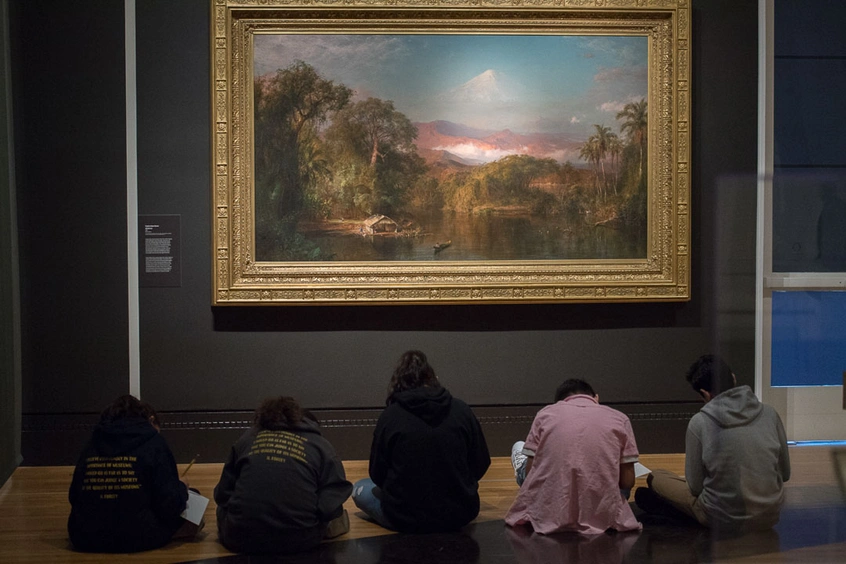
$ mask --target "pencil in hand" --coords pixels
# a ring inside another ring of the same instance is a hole
[[[184,478],[190,469],[199,457],[201,455],[197,454],[189,463],[181,475],[181,478]]]

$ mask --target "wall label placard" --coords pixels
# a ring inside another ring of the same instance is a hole
[[[181,287],[181,215],[139,215],[139,287]]]

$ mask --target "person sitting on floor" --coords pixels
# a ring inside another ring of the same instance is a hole
[[[621,412],[599,404],[599,397],[586,381],[569,378],[556,389],[555,403],[540,410],[534,420],[526,441],[517,443],[512,450],[512,459],[520,489],[504,520],[508,526],[529,525],[538,533],[545,534],[568,531],[586,534],[599,534],[611,529],[619,531],[634,531],[642,529],[626,500],[635,480],[634,464],[639,455],[629,418]]]
[[[635,502],[644,512],[668,515],[675,511],[695,520],[702,525],[723,531],[738,532],[767,529],[777,524],[784,497],[783,484],[790,478],[790,464],[785,432],[779,416],[773,408],[760,402],[748,385],[737,386],[736,378],[728,364],[717,355],[704,355],[691,365],[686,375],[687,380],[706,403],[691,419],[686,432],[685,477],[680,477],[666,470],[655,470],[647,479],[648,488],[639,488],[635,493]]]
[[[199,528],[180,517],[188,498],[188,486],[179,479],[174,456],[159,431],[159,418],[152,406],[130,395],[119,397],[103,411],[90,439],[81,454],[75,468],[69,492],[71,511],[68,521],[68,534],[75,549],[85,552],[129,553],[154,549],[166,545],[172,538],[193,536]]]
[[[352,485],[346,478],[344,468],[332,445],[321,435],[317,420],[293,398],[283,396],[265,400],[256,412],[253,427],[243,434],[233,446],[214,493],[220,542],[230,551],[245,553],[296,553],[314,548],[325,538],[338,536],[349,531],[349,518],[342,505],[350,496]]]
[[[405,532],[445,532],[459,529],[474,519],[480,511],[478,484],[490,465],[490,458],[486,442],[478,421],[466,403],[454,397],[439,382],[424,353],[413,350],[402,355],[390,381],[386,407],[378,419],[372,442],[369,467],[370,478],[358,481],[354,486],[353,499],[357,507],[385,528]]]

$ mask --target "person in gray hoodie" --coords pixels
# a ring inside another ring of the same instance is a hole
[[[760,402],[748,385],[737,385],[735,376],[726,362],[716,355],[704,355],[694,362],[686,374],[687,380],[706,403],[691,419],[686,432],[685,477],[680,477],[666,470],[656,470],[647,477],[648,488],[639,488],[635,493],[635,501],[639,508],[649,513],[668,514],[679,512],[704,526],[723,531],[740,532],[769,529],[777,524],[784,497],[783,484],[790,478],[790,464],[785,432],[781,420],[773,408]]]

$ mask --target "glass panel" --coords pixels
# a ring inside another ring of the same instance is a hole
[[[773,272],[846,272],[846,170],[777,169],[773,178]]]
[[[846,369],[846,292],[836,291],[780,291],[772,293],[772,348],[771,387],[803,386],[826,386],[843,384],[843,374]]]
[[[843,23],[846,19],[846,3],[841,0],[776,0],[774,15],[775,57],[790,56],[846,56],[846,36],[843,32]]]

